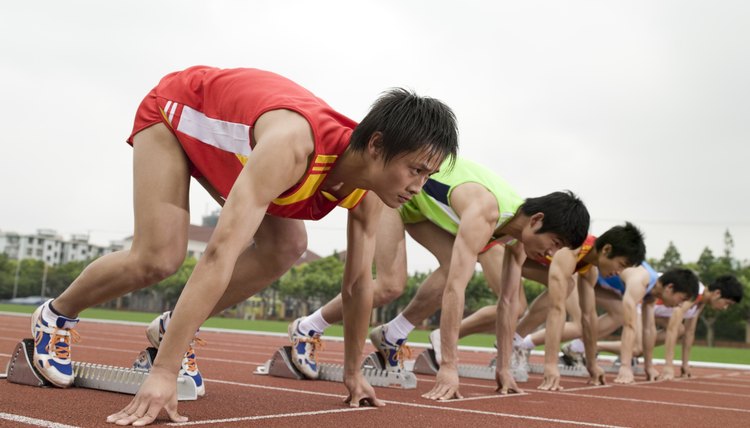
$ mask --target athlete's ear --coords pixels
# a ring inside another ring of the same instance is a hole
[[[378,131],[371,135],[367,145],[367,152],[372,158],[376,160],[381,158],[383,154],[383,136],[382,132]]]
[[[609,259],[609,255],[612,250],[612,245],[610,244],[605,244],[602,248],[602,254],[608,257]]]
[[[530,218],[529,225],[533,232],[535,233],[542,227],[543,223],[544,213],[540,212],[533,214]]]

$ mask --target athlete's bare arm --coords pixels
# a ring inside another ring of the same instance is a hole
[[[345,401],[353,407],[358,407],[363,400],[372,405],[383,406],[382,402],[376,398],[374,390],[363,377],[360,368],[365,338],[368,330],[375,284],[372,275],[372,266],[375,249],[375,238],[383,203],[373,192],[369,192],[356,208],[349,211],[347,230],[347,251],[342,288],[345,346],[344,381],[349,391],[349,395]]]
[[[641,301],[645,295],[649,277],[648,273],[642,266],[626,268],[620,275],[625,285],[625,292],[622,299],[623,317],[623,322],[621,340],[621,360],[622,364],[615,383],[634,383],[634,378],[630,362],[632,358],[636,337],[636,331],[637,303]]]
[[[642,326],[642,342],[644,361],[644,366],[647,377],[647,380],[657,380],[659,377],[659,373],[653,366],[653,350],[656,338],[656,329],[654,311],[654,299],[644,299],[641,306]]]
[[[585,274],[579,274],[577,287],[579,296],[579,303],[581,311],[582,337],[584,343],[586,363],[590,378],[588,383],[595,385],[601,385],[605,384],[605,379],[604,372],[599,366],[597,362],[598,316],[596,309],[596,296],[595,287],[598,276],[598,267],[592,266]]]
[[[573,286],[573,278],[577,261],[578,250],[565,247],[557,251],[552,258],[549,270],[548,289],[550,304],[547,314],[546,321],[544,377],[539,389],[556,391],[562,389],[559,384],[560,376],[557,363],[563,325],[566,318],[565,302],[569,291]]]
[[[502,395],[511,392],[521,392],[510,372],[510,361],[512,349],[512,340],[516,325],[517,315],[515,308],[519,293],[518,289],[521,285],[521,276],[522,268],[527,256],[522,242],[518,242],[514,245],[506,247],[503,262],[501,295],[497,307],[496,335],[498,347],[498,352],[496,374],[496,380],[498,384],[498,390]]]
[[[464,293],[474,271],[478,254],[490,239],[499,217],[496,197],[484,187],[475,183],[466,183],[455,188],[451,195],[451,205],[460,217],[460,223],[453,245],[450,264],[443,296],[440,326],[442,360],[434,388],[422,397],[435,400],[443,400],[455,398],[461,398],[457,370],[458,357],[457,352],[458,333],[463,314],[465,298]]]
[[[672,313],[669,319],[667,326],[664,346],[665,346],[664,352],[665,364],[662,378],[665,380],[670,380],[674,378],[674,353],[679,333],[680,327],[683,321],[685,312],[692,306],[693,302],[691,301],[685,301],[683,304],[673,309]]]
[[[682,358],[681,377],[691,377],[690,365],[689,364],[691,351],[694,341],[696,328],[700,315],[705,307],[705,305],[701,303],[695,315],[687,320],[685,323],[685,330],[683,335],[682,350]]]

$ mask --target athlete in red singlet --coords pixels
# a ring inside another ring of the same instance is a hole
[[[345,381],[351,405],[382,405],[359,370],[372,302],[373,279],[371,273],[375,236],[382,204],[396,208],[414,196],[446,157],[454,157],[457,151],[457,134],[454,113],[440,101],[397,89],[383,94],[359,125],[336,111],[296,83],[272,73],[250,69],[224,70],[200,66],[166,76],[142,101],[129,142],[133,145],[135,229],[132,248],[107,255],[90,264],[63,294],[36,309],[32,323],[37,341],[34,358],[43,375],[59,387],[69,386],[73,380],[70,349],[78,314],[85,309],[158,282],[173,273],[184,261],[189,221],[188,189],[192,174],[223,207],[217,227],[173,311],[155,319],[147,331],[148,339],[160,349],[148,378],[129,405],[106,419],[121,425],[152,423],[164,407],[173,422],[186,421],[177,411],[176,377],[180,370],[193,377],[197,372],[192,344],[196,332],[205,319],[257,293],[288,270],[308,247],[303,219],[319,219],[339,204],[349,209],[347,235],[348,253],[342,285],[345,311]]]

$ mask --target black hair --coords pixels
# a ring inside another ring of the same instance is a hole
[[[636,226],[627,221],[624,226],[615,226],[611,228],[598,237],[594,245],[597,251],[601,251],[605,245],[610,244],[612,249],[607,258],[623,256],[627,259],[630,266],[640,265],[645,259],[646,251],[643,234]]]
[[[571,248],[579,248],[587,238],[590,221],[590,217],[587,209],[584,204],[576,195],[569,191],[563,192],[554,192],[542,197],[527,198],[519,209],[524,215],[531,216],[537,213],[543,213],[542,227],[536,233],[543,233],[547,232],[556,234],[563,240],[565,245]]]
[[[674,292],[681,292],[686,294],[688,299],[691,300],[695,298],[699,291],[699,282],[698,278],[693,271],[683,268],[673,268],[661,275],[659,279],[663,286],[672,284]]]
[[[730,299],[737,303],[739,303],[742,299],[744,292],[742,283],[733,275],[722,275],[714,280],[708,287],[709,291],[720,290],[721,294],[721,298],[725,298]]]
[[[366,116],[355,128],[351,137],[350,148],[355,151],[364,151],[372,135],[377,132],[382,133],[382,147],[385,164],[400,155],[425,149],[432,160],[436,158],[441,161],[450,156],[450,167],[454,163],[458,150],[458,132],[456,118],[452,110],[445,103],[433,98],[423,97],[403,88],[395,88],[383,93],[375,102]]]

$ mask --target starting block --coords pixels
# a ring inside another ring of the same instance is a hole
[[[589,377],[588,369],[582,364],[568,364],[561,356],[558,360],[558,369],[561,376],[578,377]],[[528,372],[536,374],[544,374],[544,363],[529,363],[530,370]]]
[[[458,364],[457,369],[459,377],[476,379],[495,380],[496,367],[493,365]],[[439,365],[436,360],[435,354],[433,349],[425,349],[417,358],[414,364],[414,372],[421,374],[436,375],[439,369]],[[528,373],[524,370],[512,370],[511,373],[516,382],[528,382]]]
[[[148,370],[140,368],[128,368],[81,362],[73,362],[74,386],[80,387],[135,395],[148,375]],[[40,387],[45,386],[53,386],[37,371],[32,362],[34,341],[30,339],[25,339],[17,344],[6,369],[6,377],[9,382],[13,383]],[[178,400],[197,400],[197,392],[195,382],[188,376],[179,376],[177,380],[177,390]],[[155,348],[152,353],[155,357]],[[150,358],[149,364],[154,360]],[[148,350],[140,354],[148,353]]]
[[[264,365],[258,366],[254,372],[256,374],[287,378],[301,380],[307,378],[292,364],[291,346],[284,346],[275,352],[271,359],[267,361]],[[372,386],[401,388],[404,389],[415,389],[417,384],[416,376],[410,372],[393,372],[373,367],[369,367],[363,366],[362,371],[365,378]],[[344,369],[343,365],[326,363],[319,363],[319,380],[338,382],[343,382],[343,377]]]

